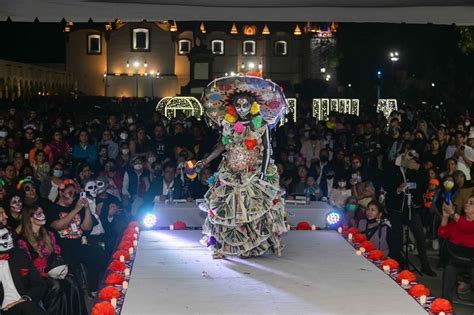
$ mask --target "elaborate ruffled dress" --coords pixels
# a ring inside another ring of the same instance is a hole
[[[284,201],[279,185],[279,176],[273,160],[269,159],[271,147],[269,142],[264,145],[264,139],[270,131],[270,126],[264,118],[254,107],[265,102],[261,100],[252,106],[252,121],[238,121],[238,117],[234,111],[235,120],[228,116],[229,111],[219,123],[222,135],[221,141],[225,145],[226,151],[219,167],[218,172],[211,177],[209,189],[205,196],[206,203],[201,205],[201,209],[208,213],[202,232],[208,236],[207,245],[214,247],[215,253],[222,255],[234,255],[247,257],[261,255],[270,250],[280,256],[282,248],[281,235],[286,231]],[[265,161],[267,167],[261,167]]]

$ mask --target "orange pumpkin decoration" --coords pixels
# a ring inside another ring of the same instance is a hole
[[[114,260],[109,264],[108,269],[109,271],[113,271],[120,272],[124,271],[126,268],[125,264],[121,262],[118,260]]]
[[[370,241],[365,241],[360,244],[360,248],[364,248],[366,252],[370,252],[374,250],[375,250],[375,248],[374,244]]]
[[[362,243],[367,240],[366,236],[360,233],[356,233],[353,237],[353,243],[357,243],[358,244]]]

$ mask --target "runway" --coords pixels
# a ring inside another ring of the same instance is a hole
[[[248,259],[232,258],[221,260],[213,260],[210,252],[199,244],[200,231],[161,231],[142,231],[127,293],[121,314],[130,315],[175,314],[357,314],[426,314],[423,308],[390,278],[363,257],[356,255],[353,248],[336,232],[328,231],[292,231],[283,238],[287,246],[282,257],[268,256]]]

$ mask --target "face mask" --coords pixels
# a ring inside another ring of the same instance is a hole
[[[342,188],[346,187],[346,182],[339,182],[338,184],[340,188]]]
[[[123,133],[120,134],[120,139],[125,140],[128,138],[128,134],[123,132]]]
[[[134,169],[138,171],[143,169],[143,165],[141,164],[136,164],[132,167],[134,167]]]
[[[63,175],[63,170],[55,170],[57,169],[53,170],[53,176],[56,177],[62,177]]]
[[[133,118],[128,118],[127,121],[127,123],[132,124],[134,122]]]
[[[294,156],[288,156],[288,161],[291,163],[295,162],[294,161]]]
[[[349,211],[354,212],[358,209],[358,205],[356,204],[346,204],[346,210]]]
[[[86,183],[85,188],[84,190],[88,193],[87,194],[93,198],[94,198],[97,196],[97,192],[98,188],[96,181],[90,181]]]
[[[149,164],[153,164],[156,160],[156,157],[149,157],[147,160]]]
[[[105,192],[107,188],[106,183],[102,180],[98,180],[96,181],[97,185],[98,193],[101,194]]]
[[[129,153],[130,150],[128,149],[121,149],[121,153],[124,155],[130,154]]]

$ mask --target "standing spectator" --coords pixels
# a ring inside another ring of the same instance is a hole
[[[45,154],[43,150],[37,150],[35,156],[35,164],[33,164],[35,178],[39,180],[40,182],[49,179],[50,167]]]
[[[422,157],[423,162],[429,161],[432,163],[434,168],[440,169],[442,168],[445,160],[444,158],[444,154],[441,150],[440,142],[437,138],[433,138],[430,142],[430,144],[429,151],[425,153]]]
[[[166,128],[162,125],[156,125],[153,130],[154,136],[153,140],[152,141],[152,145],[158,161],[164,161],[167,157],[171,157],[172,149],[171,145],[168,138],[167,137],[166,132]]]
[[[305,158],[307,167],[310,167],[312,162],[313,162],[319,158],[319,156],[321,148],[321,143],[317,136],[317,134],[315,131],[311,131],[309,137],[304,140],[303,140],[300,152],[303,157]]]
[[[455,135],[455,140],[456,150],[453,155],[453,157],[457,162],[457,170],[462,171],[466,176],[466,178],[469,182],[471,179],[471,168],[474,161],[474,148],[472,148],[465,143],[465,134],[458,131]]]
[[[89,143],[89,132],[83,129],[79,133],[79,143],[73,146],[72,154],[73,158],[76,162],[80,160],[84,161],[90,165],[95,165],[97,161],[98,154],[97,145]]]

